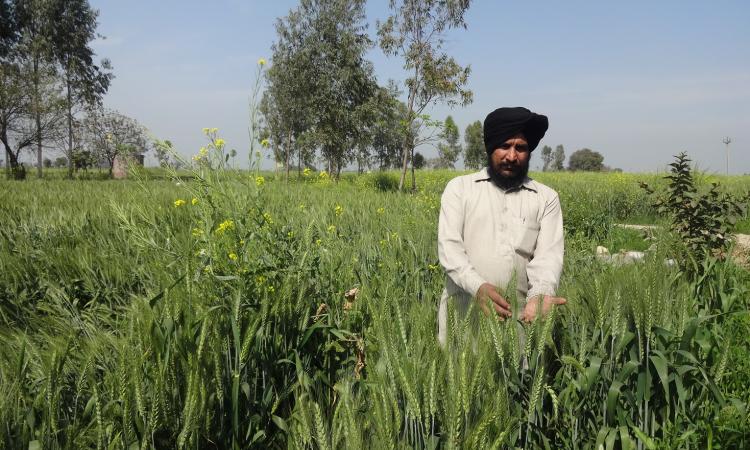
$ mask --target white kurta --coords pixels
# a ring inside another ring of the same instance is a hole
[[[516,271],[517,283],[516,288],[520,299],[527,299],[541,294],[554,295],[558,285],[563,265],[564,239],[562,215],[558,195],[554,190],[529,178],[518,188],[505,191],[492,182],[486,168],[476,173],[455,178],[448,183],[442,195],[438,234],[438,251],[440,262],[446,273],[446,283],[440,302],[438,317],[439,338],[444,344],[446,337],[447,304],[450,298],[455,300],[459,311],[465,311],[481,286],[485,281],[505,290]]]

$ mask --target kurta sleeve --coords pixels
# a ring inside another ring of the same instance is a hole
[[[441,198],[441,205],[438,228],[438,253],[440,262],[447,276],[458,286],[468,294],[474,296],[485,281],[470,263],[464,244],[463,234],[464,212],[464,203],[462,197],[462,187],[459,179],[454,179],[447,185]]]
[[[540,295],[554,295],[558,286],[563,265],[564,245],[563,221],[559,198],[556,193],[545,203],[544,212],[540,224],[540,228],[537,240],[537,244],[532,258],[527,265],[527,274],[529,285],[527,300]]]

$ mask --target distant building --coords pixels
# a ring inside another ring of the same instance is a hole
[[[113,164],[112,173],[113,178],[118,179],[123,179],[127,178],[128,166],[132,164],[142,167],[144,166],[145,155],[141,154],[132,154],[130,155],[118,155],[115,159]]]

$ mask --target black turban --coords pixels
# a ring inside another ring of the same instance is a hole
[[[523,107],[501,107],[488,114],[484,122],[484,139],[486,150],[490,155],[496,149],[500,147],[503,143],[518,133],[522,133],[525,137],[528,143],[530,151],[533,151],[538,145],[548,128],[548,119],[546,116],[534,113]]]

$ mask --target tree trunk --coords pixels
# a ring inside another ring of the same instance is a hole
[[[289,181],[290,165],[290,154],[292,149],[291,148],[291,132],[289,132],[287,138],[287,143],[285,155],[285,161],[286,179],[287,183]]]
[[[35,58],[33,66],[34,68],[34,77],[35,116],[36,128],[37,150],[37,173],[39,178],[43,178],[42,161],[42,142],[41,119],[41,102],[39,90],[40,90],[39,69],[39,63],[38,58]]]
[[[412,188],[412,192],[416,192],[416,187],[415,170],[413,160],[414,162],[414,149],[413,145],[409,145],[411,146],[411,162],[412,160],[411,168]]]
[[[302,153],[301,146],[298,146],[298,179],[301,179],[302,175]]]
[[[66,74],[66,80],[67,100],[68,112],[67,116],[68,124],[68,147],[67,151],[68,165],[68,179],[73,179],[73,130],[72,97],[71,85],[70,78],[68,74]]]

